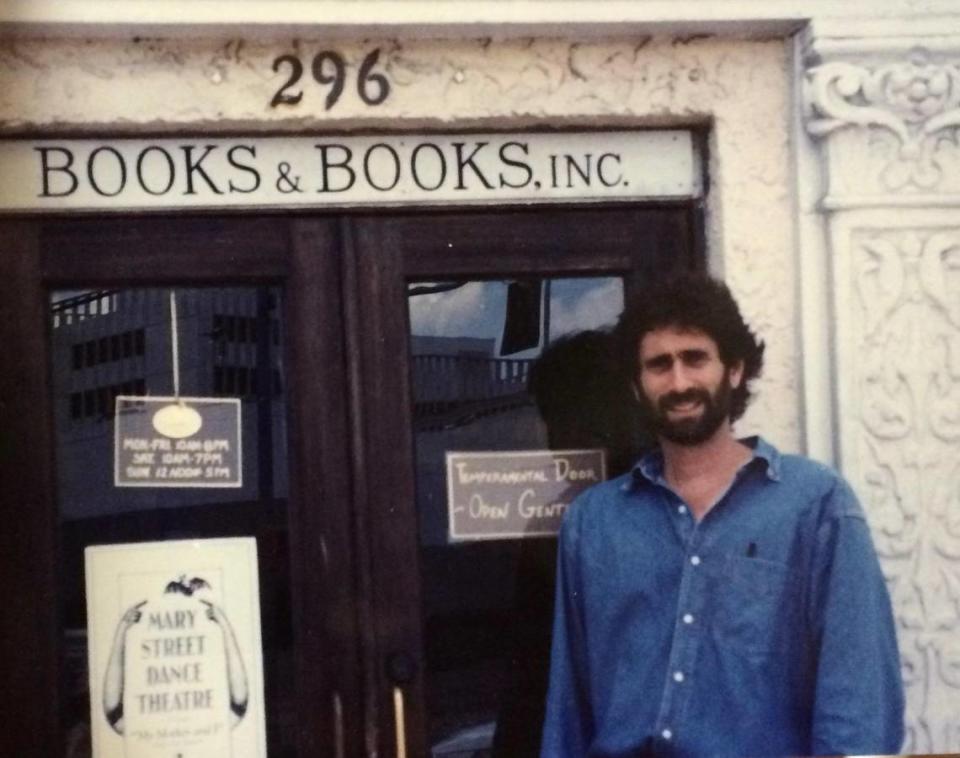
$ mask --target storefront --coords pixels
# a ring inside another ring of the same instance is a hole
[[[737,430],[838,465],[854,483],[868,511],[898,615],[910,708],[908,752],[960,750],[957,624],[958,378],[954,355],[960,343],[956,167],[960,98],[958,17],[932,3],[907,26],[898,3],[867,23],[773,3],[761,15],[746,8],[707,18],[704,4],[680,3],[673,10],[576,4],[552,21],[526,4],[483,10],[470,3],[376,4],[285,3],[271,10],[238,1],[219,19],[203,3],[148,18],[128,8],[111,17],[8,10],[0,50],[0,299],[7,358],[0,373],[6,522],[0,550],[10,601],[2,620],[9,717],[3,738],[14,755],[86,754],[91,706],[108,714],[92,738],[106,756],[133,737],[117,730],[99,661],[89,679],[86,546],[254,537],[259,605],[254,664],[233,610],[250,692],[238,710],[247,748],[274,756],[533,754],[549,643],[553,533],[571,491],[619,471],[644,442],[605,399],[617,393],[581,367],[605,357],[602,337],[632,292],[658,272],[706,268],[726,278],[768,349],[758,397]],[[164,441],[124,427],[153,402],[192,407],[198,424],[221,425],[206,446]],[[165,756],[185,742],[160,738],[153,746]],[[323,6],[328,22],[316,25],[302,13]],[[186,566],[174,583],[192,592]]]

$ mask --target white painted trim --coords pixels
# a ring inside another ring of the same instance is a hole
[[[912,37],[923,37],[925,46],[945,43],[960,33],[960,4],[954,2],[951,8],[924,14],[915,13],[904,16],[864,16],[856,19],[856,23],[839,15],[823,16],[813,19],[812,30],[812,43],[815,48],[830,48],[831,53],[841,52],[846,45],[855,46],[858,51],[873,48],[889,50],[903,49],[913,43]]]
[[[873,26],[893,22],[898,32],[909,19],[942,33],[945,26],[931,16],[957,17],[957,0],[449,0],[191,0],[0,0],[0,33],[75,35],[167,34],[181,36],[227,33],[250,35],[308,33],[344,38],[377,35],[387,32],[407,37],[468,36],[547,36],[575,31],[578,35],[656,33],[719,34],[735,36],[787,36],[812,19],[848,19],[856,17]],[[835,27],[849,30],[849,23]]]
[[[957,0],[431,0],[168,0],[0,0],[0,30],[31,33],[43,30],[59,34],[152,33],[170,31],[179,35],[230,30],[258,34],[266,30],[281,32],[309,31],[342,37],[375,34],[387,29],[407,37],[490,33],[497,36],[562,33],[575,27],[579,35],[595,32],[636,33],[635,25],[644,25],[644,31],[786,36],[813,18],[861,19],[874,26],[894,17],[900,32],[906,19],[920,19],[920,23],[943,32],[943,25],[930,19],[936,15],[957,16]]]
[[[835,437],[836,433],[833,382],[835,364],[831,323],[833,284],[830,274],[825,215],[820,211],[820,201],[825,185],[820,149],[810,138],[805,127],[802,85],[804,80],[804,39],[798,34],[792,47],[793,83],[792,104],[793,108],[792,129],[797,268],[798,310],[797,324],[802,357],[800,371],[802,406],[801,419],[805,454],[830,465],[836,465]]]
[[[706,31],[705,23],[713,29],[731,25],[747,26],[740,31],[775,32],[784,33],[809,18],[809,0],[746,0],[710,2],[691,0],[621,0],[553,2],[457,0],[355,0],[351,2],[331,0],[140,0],[0,0],[0,23],[25,27],[54,26],[65,32],[67,27],[111,27],[117,30],[133,26],[210,29],[251,27],[290,31],[306,28],[340,37],[353,31],[359,34],[389,29],[407,36],[434,36],[438,33],[479,33],[488,25],[493,32],[550,34],[550,28],[595,26],[609,32],[633,23]],[[852,0],[851,4],[865,5],[865,0]]]
[[[822,200],[820,204],[824,211],[833,211],[867,209],[926,208],[955,208],[960,207],[960,194],[946,194],[936,195],[928,194],[906,195],[836,195],[828,194]]]

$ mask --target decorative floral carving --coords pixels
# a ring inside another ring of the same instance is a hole
[[[941,159],[940,152],[952,154],[956,150],[960,123],[960,64],[931,63],[929,53],[918,47],[906,59],[874,68],[838,61],[825,63],[808,71],[806,96],[810,118],[808,128],[812,135],[822,137],[851,126],[875,127],[893,134],[897,140],[897,149],[890,155],[883,140],[879,140],[872,146],[889,160],[880,177],[887,191],[895,191],[909,187],[928,191],[937,186],[944,177],[946,159]]]
[[[854,232],[851,242],[853,289],[860,318],[854,320],[860,391],[860,488],[874,527],[874,536],[888,578],[900,628],[909,701],[907,747],[910,752],[950,752],[960,749],[960,717],[955,706],[960,699],[960,644],[955,639],[960,630],[960,336],[960,228],[941,229],[873,229]]]

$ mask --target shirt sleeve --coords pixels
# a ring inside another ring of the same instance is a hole
[[[577,554],[577,539],[573,525],[568,517],[561,531],[558,551],[557,574],[549,684],[540,758],[583,758],[587,753],[591,738],[591,720],[587,681],[587,668]]]
[[[895,628],[890,600],[865,517],[850,488],[841,480],[828,495],[826,516],[817,530],[810,610],[818,653],[811,750],[817,755],[895,754],[899,752],[904,736],[904,698]]]

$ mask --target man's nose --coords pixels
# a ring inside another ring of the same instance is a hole
[[[679,361],[675,361],[671,369],[670,377],[671,391],[679,393],[690,389],[693,385],[692,377],[686,367]]]

